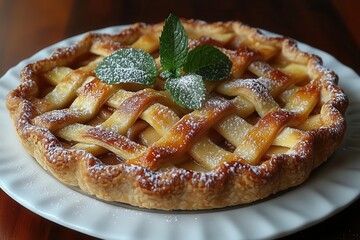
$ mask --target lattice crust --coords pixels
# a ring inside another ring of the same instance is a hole
[[[159,38],[163,23],[154,25],[136,24],[116,35],[89,34],[73,46],[56,50],[51,57],[26,66],[21,73],[21,85],[9,94],[7,104],[19,135],[27,151],[47,170],[63,182],[79,187],[84,191],[106,200],[117,201],[147,208],[164,209],[200,209],[215,208],[252,202],[301,183],[306,179],[311,171],[330,156],[342,139],[345,129],[344,114],[348,100],[337,84],[337,75],[323,66],[319,57],[300,51],[293,40],[281,37],[266,37],[256,30],[238,22],[216,23],[209,24],[201,21],[182,20],[189,37],[191,48],[201,44],[210,44],[216,46],[229,56],[233,63],[231,75],[227,80],[215,83],[206,83],[209,96],[201,110],[191,111],[182,108],[175,104],[164,89],[164,81],[159,78],[154,86],[147,88],[133,84],[107,85],[95,77],[93,71],[101,59],[118,49],[125,47],[140,48],[152,54],[158,63]]]

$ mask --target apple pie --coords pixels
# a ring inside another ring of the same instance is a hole
[[[347,97],[339,86],[337,74],[325,67],[318,56],[299,50],[295,41],[286,37],[268,36],[256,29],[237,21],[208,23],[203,21],[181,19],[182,24],[189,39],[188,44],[189,49],[204,45],[212,45],[230,58],[232,64],[230,74],[226,79],[215,82],[205,80],[206,97],[200,109],[191,110],[176,103],[166,90],[163,77],[158,76],[154,84],[149,86],[133,83],[106,84],[94,74],[94,69],[108,56],[117,50],[126,48],[139,49],[149,53],[159,67],[159,39],[164,23],[153,24],[137,23],[116,34],[88,33],[76,44],[55,50],[50,57],[27,65],[20,74],[20,85],[8,94],[7,106],[19,136],[25,148],[42,167],[63,183],[77,187],[86,193],[103,200],[125,203],[143,208],[170,210],[212,209],[248,203],[265,198],[275,193],[303,183],[314,169],[328,159],[342,140],[346,127],[344,115],[348,102]]]

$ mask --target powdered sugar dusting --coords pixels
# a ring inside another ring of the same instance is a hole
[[[261,106],[262,105],[266,105],[269,103],[274,102],[274,100],[270,94],[268,87],[270,87],[263,84],[268,84],[266,85],[272,84],[272,81],[265,80],[265,78],[261,78],[259,79],[240,79],[237,81],[231,82],[229,88],[245,88],[249,90],[255,95],[257,100],[260,101]]]

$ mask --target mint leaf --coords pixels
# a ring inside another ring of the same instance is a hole
[[[189,52],[186,63],[184,65],[184,71],[187,73],[195,73],[202,76],[205,80],[214,81],[221,80],[228,77],[230,74],[232,63],[228,56],[226,55],[218,49],[212,46],[208,45],[200,45],[195,48]]]
[[[142,50],[138,49],[125,48],[114,52],[110,55],[104,58],[98,65],[95,70],[96,76],[104,82],[108,84],[127,83],[136,83],[144,85],[150,85],[155,83],[158,72],[155,60],[153,58],[150,54]]]
[[[165,79],[173,77],[175,77],[173,73],[171,71],[167,70],[165,71],[164,71],[160,73],[160,77],[164,78]]]
[[[172,72],[177,78],[180,75],[178,69],[180,69],[183,65],[185,63],[188,52],[188,38],[186,34],[185,30],[177,16],[170,14],[166,20],[160,37],[160,62],[164,70]]]
[[[194,74],[190,74],[176,78],[170,78],[166,80],[165,87],[170,93],[170,95],[175,102],[181,106],[190,109],[198,109],[202,107],[202,103],[205,99],[205,95],[206,89],[203,81],[201,76]]]

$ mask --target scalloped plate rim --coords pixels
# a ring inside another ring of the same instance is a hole
[[[5,82],[5,78],[16,78],[21,68],[26,64],[47,56],[56,48],[70,45],[80,39],[85,33],[64,40],[43,49],[32,56],[22,61],[3,75],[0,80],[0,115],[6,119],[0,122],[0,132],[12,133],[8,142],[0,141],[0,150],[5,149],[7,145],[14,144],[17,148],[11,148],[7,155],[1,156],[0,173],[7,172],[0,175],[0,187],[13,199],[31,211],[54,222],[69,228],[98,238],[115,239],[133,239],[146,237],[146,239],[166,239],[170,236],[175,239],[210,239],[206,236],[216,239],[227,232],[232,234],[227,236],[233,239],[255,238],[259,239],[281,237],[314,225],[341,211],[359,198],[360,194],[360,182],[356,185],[348,179],[337,180],[338,175],[343,176],[341,171],[348,171],[355,169],[353,174],[360,172],[360,166],[350,159],[360,156],[360,145],[354,145],[352,150],[345,150],[347,143],[353,137],[348,131],[343,143],[327,163],[315,170],[304,184],[259,202],[238,207],[234,207],[211,211],[160,212],[144,210],[119,204],[110,204],[81,193],[59,182],[38,165],[32,163],[31,158],[22,148],[5,107],[5,95],[2,88],[9,91],[19,83],[17,79],[13,82]],[[325,52],[302,43],[298,43],[300,48],[318,55],[322,57],[325,65],[332,65],[340,76],[347,76],[351,78],[340,81],[352,101],[360,102],[360,98],[354,94],[353,86],[349,86],[349,80],[359,80],[355,85],[356,90],[360,90],[360,78],[356,73]],[[318,211],[304,211],[304,206],[300,205],[300,210],[297,200],[300,195],[306,200],[325,208]],[[346,165],[339,169],[333,166],[340,152],[350,158],[345,161]],[[330,185],[344,192],[339,198],[333,196],[334,192],[318,190],[325,185]],[[91,31],[113,33],[130,25],[122,25]],[[244,219],[251,217],[263,231],[256,231]],[[360,112],[360,106],[349,105],[349,109]],[[11,154],[20,158],[10,161]],[[39,195],[29,194],[30,189]],[[350,121],[349,128],[354,127],[359,131]],[[287,217],[281,218],[279,212]],[[212,232],[222,230],[216,235]],[[267,31],[262,31],[268,34],[274,34]],[[141,228],[142,233],[135,231]],[[44,178],[46,183],[38,178]],[[121,223],[126,223],[125,228]],[[277,209],[277,213],[271,209]]]

